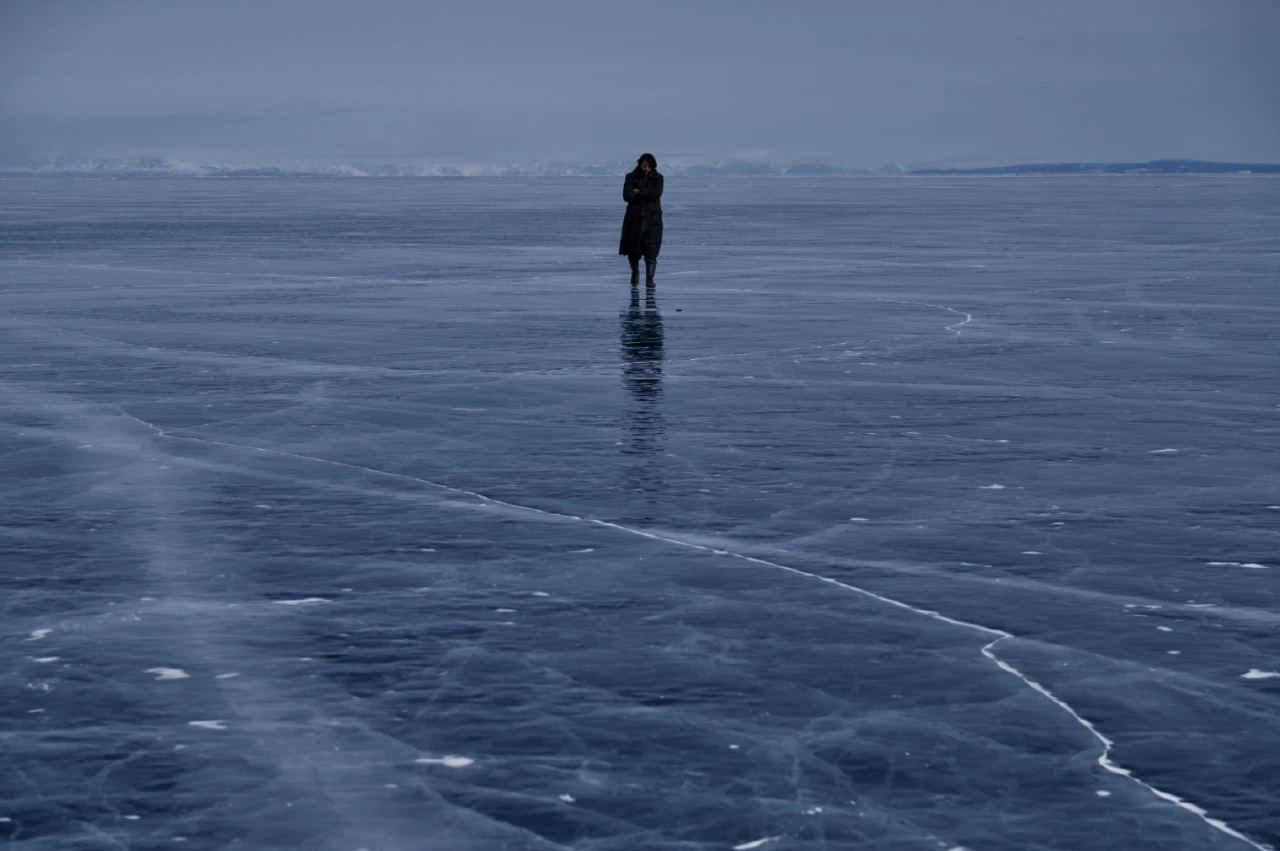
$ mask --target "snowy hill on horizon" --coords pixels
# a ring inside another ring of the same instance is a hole
[[[581,161],[535,160],[519,164],[379,162],[317,163],[298,165],[263,164],[259,165],[199,163],[184,159],[158,156],[103,158],[93,157],[52,159],[0,166],[0,176],[220,177],[290,176],[311,177],[542,177],[621,176],[635,167],[631,160]],[[772,163],[758,160],[677,158],[663,161],[660,170],[670,175],[768,175],[801,174],[809,175],[872,174],[872,170],[851,168],[821,163]]]

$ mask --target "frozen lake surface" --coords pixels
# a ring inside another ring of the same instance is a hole
[[[1047,179],[670,179],[657,297],[632,299],[615,245],[623,207],[611,180],[0,180],[0,614],[0,839],[23,851],[175,848],[405,851],[743,849],[1227,851],[1280,844],[1280,180],[1256,177]]]

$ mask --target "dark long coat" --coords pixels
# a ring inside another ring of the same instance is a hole
[[[663,176],[655,170],[645,175],[638,168],[626,176],[622,193],[627,206],[622,228],[619,250],[618,254],[633,256],[642,255],[656,259],[661,247],[663,228],[662,210],[660,202],[664,186]]]

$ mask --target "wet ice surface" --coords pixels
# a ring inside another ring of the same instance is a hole
[[[0,227],[3,648],[0,837],[18,849],[609,849],[1250,849],[1280,842],[1280,591],[1277,353],[1280,183],[1263,178],[682,180],[671,185],[657,298],[630,300],[616,239],[615,181],[3,181]]]

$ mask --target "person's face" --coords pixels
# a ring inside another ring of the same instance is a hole
[[[648,174],[653,170],[648,160],[645,160],[640,163],[640,168],[643,174]]]

